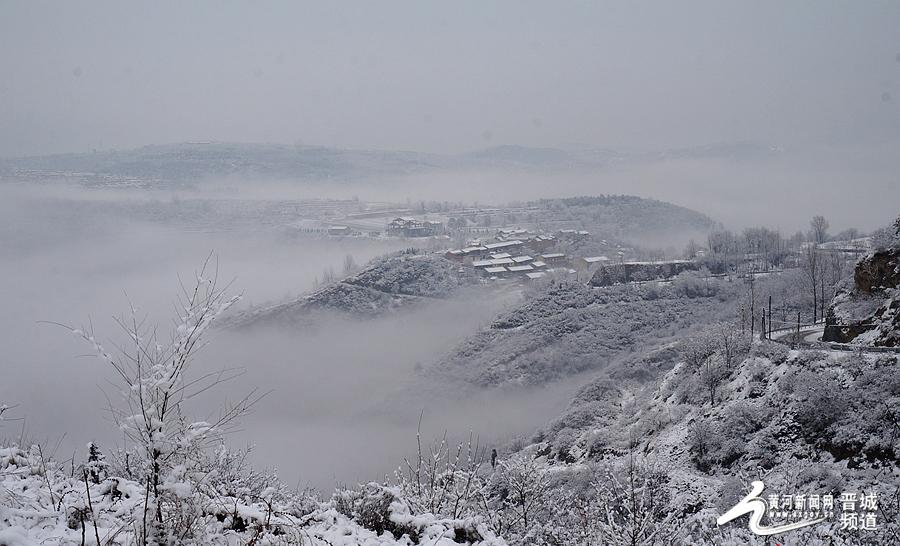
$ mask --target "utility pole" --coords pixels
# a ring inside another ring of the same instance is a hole
[[[771,338],[772,324],[772,297],[773,296],[769,295],[768,300],[768,323],[767,338]]]
[[[820,291],[821,296],[820,297],[820,303],[821,307],[820,314],[821,319],[824,321],[825,315],[825,295],[824,278],[823,274],[820,281],[821,290]]]
[[[796,333],[795,338],[795,342],[797,346],[799,346],[800,340],[800,319],[801,321],[800,311],[798,311],[797,314]]]
[[[763,309],[761,317],[761,321],[760,340],[763,340],[767,339],[766,320],[766,313]]]
[[[750,284],[750,323],[751,329],[750,336],[752,341],[754,335],[755,317],[754,302],[755,298],[754,287],[754,277],[752,272],[749,272]]]

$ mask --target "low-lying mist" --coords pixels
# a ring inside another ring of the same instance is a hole
[[[4,193],[3,213],[23,221],[3,224],[0,288],[4,311],[0,316],[0,341],[3,347],[0,401],[17,407],[14,413],[25,421],[0,423],[0,438],[17,439],[20,434],[58,449],[57,457],[81,452],[89,440],[106,446],[123,445],[122,436],[105,409],[122,399],[114,371],[92,354],[92,349],[63,328],[43,321],[93,328],[99,340],[109,348],[128,339],[111,318],[125,313],[131,304],[165,333],[172,319],[180,278],[187,284],[211,251],[219,263],[219,283],[232,282],[233,293],[243,292],[242,307],[283,299],[309,290],[326,267],[340,272],[346,254],[359,263],[406,245],[398,241],[291,239],[269,232],[247,233],[187,232],[162,225],[116,217],[81,218],[65,207],[69,201],[18,191]],[[446,301],[438,300],[397,315],[369,321],[329,318],[307,331],[268,329],[239,330],[215,329],[208,334],[210,343],[198,356],[194,378],[208,370],[239,367],[245,374],[190,402],[191,415],[202,420],[252,388],[269,393],[242,422],[241,430],[229,438],[234,447],[255,444],[254,464],[277,468],[285,480],[328,490],[336,484],[378,479],[393,471],[414,446],[417,421],[423,411],[423,436],[427,439],[446,433],[452,438],[462,438],[471,431],[491,446],[540,426],[566,403],[575,383],[557,385],[537,393],[479,393],[430,381],[421,371],[436,358],[484,325],[518,296],[510,292],[475,291]]]
[[[418,421],[421,414],[423,441],[428,442],[445,434],[454,442],[473,432],[484,445],[501,448],[504,442],[516,436],[529,434],[561,409],[571,397],[575,382],[530,392],[475,392],[472,387],[422,373],[429,363],[487,323],[516,297],[510,294],[487,295],[482,289],[376,320],[360,321],[336,318],[322,322],[306,332],[265,330],[216,332],[214,343],[201,355],[199,369],[210,370],[221,364],[245,367],[247,373],[241,380],[223,384],[215,407],[244,395],[249,385],[270,393],[243,422],[243,429],[234,440],[256,444],[255,461],[261,465],[274,465],[288,481],[311,485],[327,491],[337,483],[349,483],[382,478],[393,471],[414,448]]]
[[[611,165],[607,168],[590,171],[568,170],[549,172],[501,169],[442,172],[339,185],[291,185],[296,192],[347,197],[357,196],[361,199],[407,201],[429,200],[487,204],[504,204],[538,199],[609,194],[624,194],[661,200],[696,210],[732,229],[763,225],[780,229],[786,235],[809,228],[809,218],[821,214],[829,219],[835,232],[851,227],[869,231],[888,223],[896,216],[896,203],[900,202],[900,185],[895,174],[900,167],[897,154],[886,144],[880,147],[787,149],[783,154],[765,158],[740,159],[728,158],[671,158],[663,160]],[[664,238],[658,241],[635,241],[653,246],[665,247],[674,242]]]

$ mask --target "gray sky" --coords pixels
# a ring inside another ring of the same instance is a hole
[[[145,144],[197,140],[296,142],[350,147],[455,152],[501,143],[548,146],[578,143],[596,146],[650,148],[746,139],[774,143],[880,144],[900,136],[900,2],[480,2],[251,2],[53,2],[0,0],[0,156],[132,147]]]

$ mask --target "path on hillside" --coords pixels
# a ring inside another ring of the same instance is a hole
[[[830,342],[822,342],[821,338],[824,332],[825,324],[821,323],[801,325],[799,330],[800,342],[797,344],[797,328],[785,328],[772,331],[770,340],[778,343],[805,348],[842,351],[876,353],[900,353],[900,347],[878,347]]]

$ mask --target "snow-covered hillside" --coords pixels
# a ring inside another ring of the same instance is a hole
[[[715,519],[748,493],[750,481],[764,480],[767,494],[831,495],[837,500],[844,491],[859,497],[875,493],[879,504],[870,510],[873,529],[863,529],[863,512],[852,529],[842,529],[840,505],[825,522],[776,537],[780,544],[895,544],[900,530],[900,444],[896,424],[900,411],[900,368],[896,357],[791,350],[775,343],[757,343],[730,368],[719,351],[710,355],[716,395],[710,398],[710,367],[690,362],[687,340],[628,362],[627,367],[644,369],[650,376],[667,369],[655,382],[630,381],[603,375],[582,389],[567,412],[528,442],[513,447],[535,459],[553,484],[546,493],[551,499],[537,528],[551,536],[574,528],[582,533],[570,543],[699,544],[770,544],[764,538],[750,534],[745,517],[719,528]],[[620,507],[620,542],[599,540],[611,536],[602,516],[607,501],[597,495],[611,488],[628,500],[633,493],[637,505]],[[586,519],[586,515],[601,514],[599,523]],[[778,520],[770,511],[766,526]],[[628,542],[628,533],[633,532],[638,542]]]
[[[591,287],[581,283],[564,281],[547,285],[518,306],[497,318],[491,325],[463,343],[436,365],[436,370],[481,386],[518,385],[538,385],[582,372],[602,369],[628,353],[644,350],[666,343],[692,329],[734,315],[734,300],[743,287],[738,283],[715,279],[706,279],[694,273],[685,273],[670,285],[658,286],[654,283],[642,286]]]
[[[335,314],[340,316],[356,318],[369,318],[420,303],[423,299],[447,297],[460,287],[474,284],[477,280],[470,268],[465,269],[439,256],[407,251],[380,258],[365,266],[362,271],[326,285],[310,294],[278,305],[256,309],[238,314],[228,319],[227,324],[231,326],[247,327],[265,324],[287,327],[294,326],[311,326],[321,314]]]

